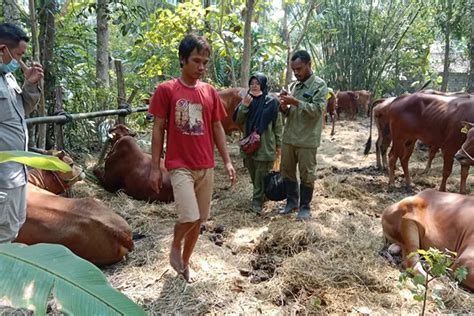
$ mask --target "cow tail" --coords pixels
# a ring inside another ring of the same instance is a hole
[[[364,154],[364,155],[368,155],[370,151],[371,147],[372,137],[373,114],[372,116],[373,109],[373,104],[369,106],[370,123],[369,132],[369,137],[365,145]]]

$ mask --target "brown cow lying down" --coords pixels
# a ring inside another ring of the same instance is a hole
[[[452,171],[454,155],[461,147],[466,138],[466,134],[460,132],[463,126],[462,120],[474,122],[474,99],[467,95],[453,96],[419,93],[415,93],[410,95],[398,97],[391,103],[389,112],[390,128],[392,135],[392,145],[389,155],[389,185],[393,185],[395,178],[395,166],[399,157],[404,172],[406,185],[411,185],[411,181],[408,168],[408,162],[414,148],[416,140],[420,140],[432,148],[441,148],[443,155],[443,173],[439,191],[446,191],[446,182]],[[466,187],[461,182],[460,193],[466,193]]]
[[[83,180],[85,176],[81,167],[75,164],[70,156],[69,156],[63,151],[47,151],[43,154],[48,154],[57,157],[69,165],[73,169],[69,172],[57,172],[46,170],[35,169],[33,168],[28,170],[28,182],[36,186],[44,189],[55,194],[59,194],[63,193],[78,181]]]
[[[144,152],[138,145],[134,137],[129,136],[129,129],[122,125],[117,125],[109,131],[112,137],[112,148],[106,157],[103,171],[98,169],[93,171],[100,183],[107,191],[112,192],[122,189],[128,195],[139,200],[151,201],[172,202],[174,198],[169,173],[164,166],[164,159],[160,160],[160,167],[162,174],[162,188],[158,194],[154,191],[149,180],[149,175],[151,167],[151,155]]]
[[[127,254],[134,249],[131,228],[123,218],[108,208],[101,202],[91,198],[72,199],[59,196],[28,183],[27,204],[27,215],[26,220],[20,230],[15,242],[24,243],[30,245],[40,243],[62,244],[68,248],[77,255],[97,265],[102,266],[118,262]]]
[[[440,192],[432,189],[427,189],[414,196],[406,198],[390,206],[383,212],[382,223],[384,235],[387,240],[401,246],[404,267],[415,267],[417,257],[407,258],[410,253],[420,249],[427,250],[431,247],[441,250],[447,249],[455,252],[459,255],[453,265],[453,269],[464,266],[468,271],[468,275],[463,285],[474,291],[474,224],[474,197],[453,193]],[[419,269],[419,265],[415,268]]]

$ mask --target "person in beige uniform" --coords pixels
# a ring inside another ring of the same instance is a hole
[[[12,23],[1,23],[0,28],[0,151],[27,151],[27,128],[24,114],[28,114],[33,110],[39,99],[40,95],[37,84],[43,77],[43,70],[41,65],[35,63],[29,68],[23,63],[22,58],[27,48],[28,37],[22,29]],[[14,162],[0,163],[0,243],[9,242],[15,239],[19,230],[26,219],[26,193],[27,175],[25,166]],[[19,86],[13,74],[18,68],[22,69],[25,79],[23,87]]]
[[[280,95],[280,109],[286,117],[282,143],[281,173],[284,183],[288,201],[279,214],[288,214],[294,211],[298,211],[297,219],[304,220],[310,219],[310,204],[312,200],[317,166],[316,156],[321,137],[323,115],[326,104],[326,97],[328,90],[326,83],[320,78],[315,76],[311,68],[311,58],[307,51],[301,50],[294,53],[291,59],[291,67],[298,82],[291,85],[290,93],[283,91]],[[300,182],[299,187],[296,171],[298,167]]]

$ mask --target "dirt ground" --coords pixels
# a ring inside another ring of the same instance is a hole
[[[238,173],[238,184],[230,188],[219,157],[216,169],[216,180],[210,220],[203,227],[191,264],[199,277],[196,283],[189,285],[176,275],[168,264],[168,256],[175,219],[174,204],[149,204],[131,199],[122,193],[112,195],[90,181],[76,184],[75,196],[93,195],[102,200],[125,218],[136,232],[144,234],[146,238],[136,241],[135,249],[126,260],[103,270],[111,284],[141,306],[151,314],[167,313],[299,314],[360,313],[364,314],[383,313],[416,313],[421,311],[421,303],[412,300],[409,286],[399,284],[400,267],[392,265],[379,254],[383,244],[380,216],[385,207],[409,195],[403,187],[401,169],[397,173],[397,183],[395,189],[387,190],[387,175],[375,168],[374,144],[368,157],[363,155],[363,148],[368,136],[368,119],[336,122],[336,135],[329,136],[330,129],[326,127],[318,154],[318,175],[312,207],[312,219],[307,222],[295,221],[296,216],[278,216],[277,209],[282,203],[268,202],[261,217],[248,212],[252,187],[238,152],[238,146],[229,138],[229,149]],[[443,280],[440,288],[445,307],[441,309],[430,299],[427,310],[432,313],[465,313],[474,311],[474,296]],[[415,193],[423,189],[439,185],[442,163],[440,156],[435,159],[430,175],[421,175],[427,156],[427,152],[416,152],[411,160],[410,169],[413,175]],[[459,184],[459,167],[455,162],[455,169],[448,182],[448,191],[457,192]],[[468,180],[468,191],[472,192],[472,185]]]

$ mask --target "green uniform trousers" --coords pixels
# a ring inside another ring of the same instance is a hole
[[[317,162],[316,160],[317,148],[309,148],[299,147],[283,143],[282,145],[281,174],[283,179],[287,179],[294,182],[298,182],[296,170],[298,166],[301,183],[309,187],[313,187],[315,179],[317,178],[316,173]]]
[[[257,161],[251,158],[244,158],[243,162],[245,167],[248,169],[252,181],[253,187],[253,192],[252,203],[253,205],[261,207],[263,204],[265,196],[264,195],[264,178],[271,170],[273,166],[274,161]]]

